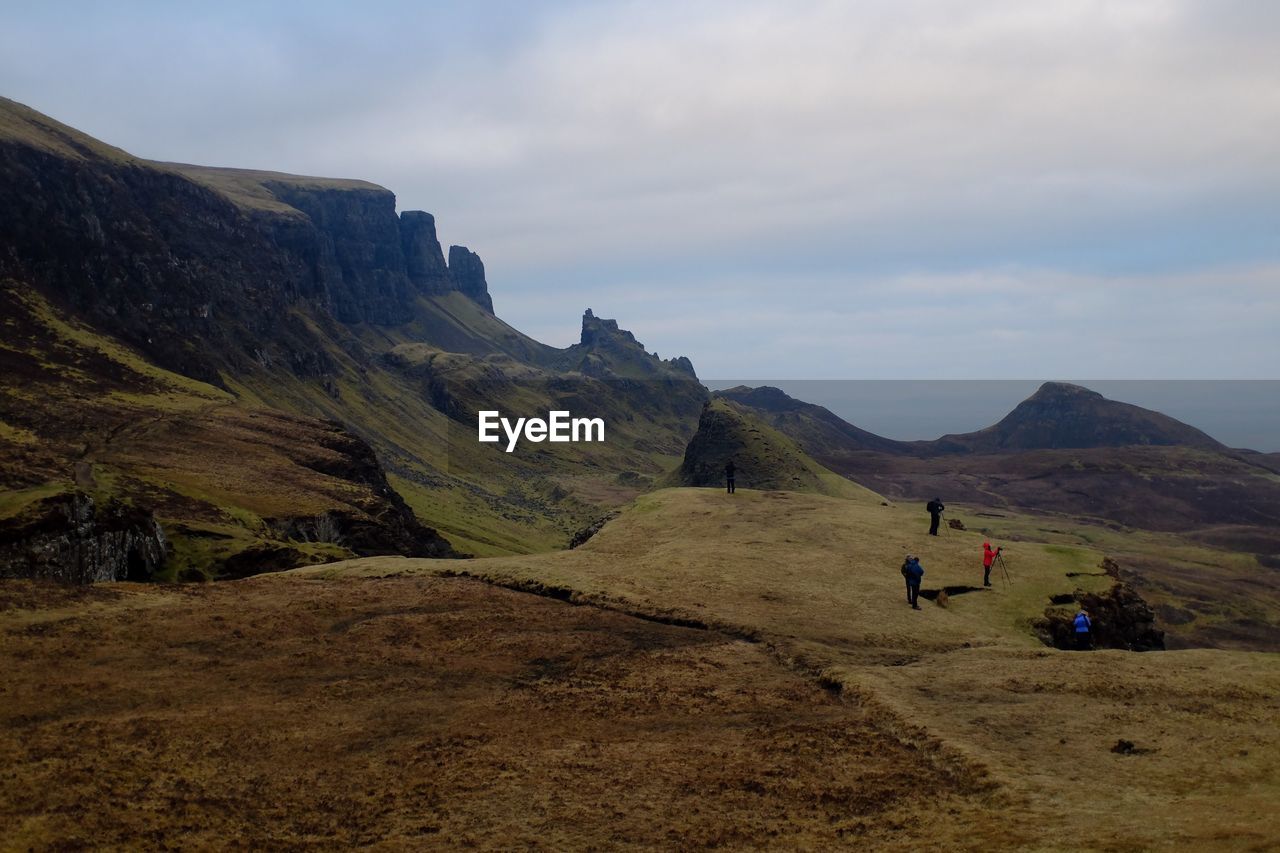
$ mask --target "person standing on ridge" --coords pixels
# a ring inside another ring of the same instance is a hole
[[[1076,645],[1076,650],[1081,651],[1091,650],[1092,645],[1091,640],[1091,632],[1092,622],[1086,610],[1082,608],[1075,616],[1073,620]]]
[[[733,460],[729,459],[725,465],[724,470],[726,481],[727,494],[733,494],[735,491],[735,466]]]
[[[926,507],[931,517],[931,522],[929,534],[937,537],[941,516],[945,508],[939,497],[935,497]]]
[[[983,542],[983,550],[984,586],[989,587],[992,585],[990,581],[990,574],[992,566],[994,562],[1001,552],[1002,548],[998,547],[993,550],[988,540]]]
[[[901,570],[906,583],[908,602],[913,609],[919,610],[918,600],[921,582],[924,572],[917,557],[908,554]]]

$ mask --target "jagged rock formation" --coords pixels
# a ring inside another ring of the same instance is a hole
[[[422,293],[428,295],[440,295],[452,289],[452,283],[436,232],[435,220],[431,214],[421,211],[404,211],[400,217],[400,231],[407,276],[412,284]],[[491,302],[487,307],[491,310]]]
[[[325,452],[298,456],[297,461],[307,468],[367,489],[369,497],[355,501],[355,511],[330,511],[313,517],[293,517],[267,521],[285,538],[309,542],[330,542],[345,546],[360,556],[399,555],[421,557],[457,557],[450,544],[434,529],[422,525],[401,496],[390,485],[372,447],[337,424],[332,424],[329,432],[315,445]]]
[[[691,361],[683,356],[662,360],[649,353],[630,331],[620,328],[616,320],[598,318],[589,307],[584,313],[579,344],[570,347],[566,352],[573,367],[588,375],[603,376],[623,376],[633,378],[647,378],[675,372],[685,378],[697,378]]]
[[[492,300],[488,294],[484,266],[479,256],[462,246],[453,245],[449,250],[449,275],[455,289],[467,296],[490,312],[493,310]]]
[[[76,584],[119,580],[148,581],[164,563],[167,547],[165,536],[153,514],[115,501],[100,505],[90,495],[77,491],[48,497],[28,507],[20,515],[0,521],[0,577],[21,577],[45,579]]]

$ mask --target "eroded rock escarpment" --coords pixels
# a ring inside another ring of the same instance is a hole
[[[120,580],[149,581],[166,560],[167,544],[159,523],[151,513],[111,500],[100,505],[91,495],[76,491],[57,495],[40,500],[15,517],[0,522],[0,577],[37,578],[77,584]]]
[[[1043,616],[1033,622],[1033,628],[1044,643],[1061,649],[1075,648],[1074,616],[1080,608],[1088,611],[1092,624],[1092,641],[1095,648],[1109,648],[1143,651],[1161,650],[1165,648],[1164,631],[1156,627],[1156,614],[1143,598],[1127,583],[1117,580],[1110,589],[1099,593],[1086,593],[1081,591],[1061,597],[1070,607],[1047,607]],[[1113,559],[1105,558],[1101,567],[1114,578],[1119,570]]]

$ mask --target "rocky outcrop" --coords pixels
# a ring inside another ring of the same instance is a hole
[[[453,287],[449,272],[436,231],[435,219],[431,214],[421,211],[404,211],[400,217],[401,244],[408,278],[418,291],[427,295],[437,295],[449,292]]]
[[[620,328],[616,320],[597,317],[589,307],[584,312],[579,344],[569,348],[568,353],[577,358],[575,368],[589,375],[604,377],[619,375],[672,376],[679,379],[697,379],[691,360],[683,356],[663,360],[654,353],[649,353],[630,331]]]
[[[492,314],[493,304],[488,292],[484,266],[479,256],[465,247],[456,245],[449,248],[448,271],[454,290],[460,292]]]
[[[318,447],[327,452],[293,457],[302,466],[362,487],[368,492],[369,497],[357,499],[353,511],[331,511],[317,517],[295,517],[268,521],[282,538],[303,541],[324,541],[345,546],[361,556],[400,555],[420,557],[452,557],[459,556],[437,530],[422,525],[399,493],[392,488],[371,446],[336,423],[331,423],[329,433],[318,441]]]
[[[1101,593],[1076,592],[1071,598],[1077,603],[1069,608],[1051,607],[1045,610],[1044,615],[1033,623],[1033,628],[1045,644],[1061,649],[1075,648],[1074,616],[1081,607],[1087,611],[1092,622],[1092,640],[1095,648],[1110,648],[1137,651],[1164,650],[1164,632],[1155,626],[1155,614],[1150,607],[1132,587],[1122,582],[1116,582],[1108,591]]]
[[[123,580],[148,581],[165,564],[167,544],[159,524],[151,513],[113,500],[100,505],[89,495],[82,492],[69,492],[40,500],[15,517],[0,523],[0,577],[38,578],[77,584]]]
[[[568,549],[575,549],[586,543],[602,529],[605,525],[618,516],[618,512],[611,512],[597,519],[590,524],[576,531],[570,539],[568,545]]]

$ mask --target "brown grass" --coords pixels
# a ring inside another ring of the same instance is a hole
[[[602,847],[828,847],[851,839],[906,850],[931,842],[972,845],[1000,833],[964,834],[995,801],[981,774],[887,724],[870,709],[841,699],[774,662],[765,648],[714,632],[668,626],[458,580],[428,578],[313,580],[294,576],[181,589],[118,585],[119,599],[74,609],[0,611],[6,678],[0,746],[0,847],[263,847],[382,845],[581,848]]]
[[[577,551],[477,561],[466,568],[504,583],[551,586],[580,600],[670,619],[696,619],[757,637],[796,670],[837,685],[903,728],[918,726],[947,752],[989,772],[1008,801],[997,816],[957,826],[976,838],[1001,827],[1031,834],[1032,842],[1009,843],[1039,849],[1145,849],[1189,844],[1189,849],[1268,849],[1280,836],[1272,806],[1280,794],[1280,654],[1202,650],[1143,654],[1109,651],[1082,654],[1045,648],[1032,636],[1027,619],[1042,612],[1052,594],[1109,585],[1110,578],[1093,576],[1103,553],[1081,546],[1014,541],[1007,555],[1013,584],[950,597],[947,608],[907,609],[897,568],[905,551],[921,555],[927,589],[980,582],[982,533],[952,531],[936,538],[924,535],[928,517],[917,509],[796,494],[741,491],[729,498],[716,490],[674,490],[647,496]],[[446,571],[460,567],[428,561],[375,559],[300,571],[328,576]],[[1150,752],[1120,756],[1110,750],[1121,737]]]

